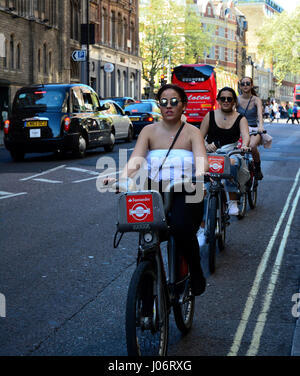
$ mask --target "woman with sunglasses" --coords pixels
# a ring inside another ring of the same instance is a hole
[[[241,135],[243,140],[242,149],[246,151],[249,150],[249,145],[250,139],[247,119],[242,115],[236,112],[235,108],[237,104],[237,96],[234,90],[229,87],[224,87],[219,92],[217,98],[219,105],[219,109],[209,112],[205,117],[202,122],[200,130],[207,142],[206,147],[207,152],[214,153],[218,148],[218,152],[228,153],[236,147]],[[237,194],[238,190],[236,185],[226,180],[226,189],[229,193],[230,201],[228,202],[229,214],[237,216],[239,212],[237,200]],[[231,157],[231,172],[237,184],[238,181],[238,173],[241,166],[241,159],[239,155],[235,155]],[[202,244],[205,239],[203,229],[204,224],[202,223],[202,228],[198,234],[199,243]]]
[[[163,187],[173,180],[182,179],[183,175],[188,178],[193,176],[200,177],[208,170],[208,161],[204,141],[201,133],[198,128],[181,120],[186,107],[188,99],[183,89],[175,85],[167,84],[160,89],[157,95],[162,116],[162,121],[147,126],[141,131],[133,152],[121,175],[121,179],[133,178],[138,171],[145,166],[150,183],[148,187],[156,186],[163,195]],[[179,193],[175,192],[169,222],[171,231],[176,243],[177,249],[183,253],[190,267],[192,291],[195,296],[202,294],[205,290],[206,282],[201,268],[199,246],[196,234],[199,228],[203,215],[203,202],[186,203],[186,192]],[[175,138],[176,141],[167,158],[165,158]],[[112,179],[105,179],[103,184],[114,181]],[[181,128],[180,134],[177,139],[176,136]]]
[[[263,109],[262,102],[255,91],[252,78],[248,77],[244,77],[240,82],[240,86],[242,94],[239,96],[238,101],[237,111],[246,117],[248,122],[250,132],[254,130],[260,132],[264,132]],[[250,146],[252,150],[253,159],[255,164],[255,174],[257,179],[259,180],[263,179],[263,175],[261,169],[261,163],[260,154],[258,150],[258,146],[262,144],[262,139],[260,135],[252,136],[250,138]]]

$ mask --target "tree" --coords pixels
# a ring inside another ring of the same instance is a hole
[[[155,83],[160,73],[167,73],[162,70],[168,65],[173,66],[185,63],[197,63],[198,56],[203,55],[204,50],[208,47],[210,38],[209,35],[203,32],[197,8],[192,6],[190,0],[187,0],[187,4],[182,5],[182,1],[176,0],[142,0],[140,6],[140,42],[141,54],[143,58],[143,66],[142,70],[143,78],[148,84],[150,88],[150,97],[153,97],[154,93]]]
[[[300,6],[298,6],[293,14],[289,14],[285,12],[272,18],[266,20],[263,25],[259,30],[257,34],[259,38],[258,50],[260,55],[266,59],[267,63],[273,66],[273,72],[279,83],[280,84],[287,74],[291,73],[294,74],[300,74],[300,25],[299,21],[300,13]]]

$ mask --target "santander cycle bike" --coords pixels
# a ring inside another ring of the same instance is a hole
[[[127,351],[129,356],[163,356],[167,355],[169,328],[169,317],[172,307],[177,328],[186,335],[192,327],[195,307],[195,298],[191,291],[189,268],[183,256],[178,252],[174,239],[170,234],[167,218],[171,208],[174,191],[178,192],[177,188],[183,185],[183,181],[171,183],[164,195],[164,203],[159,191],[127,191],[128,184],[122,187],[121,184],[117,184],[117,191],[123,191],[119,199],[117,231],[115,236],[114,247],[118,246],[123,234],[127,232],[139,232],[139,240],[136,267],[131,279],[128,291],[126,307],[126,333]],[[161,241],[167,241],[167,262],[164,261],[161,245]],[[118,240],[118,234],[122,234]],[[199,184],[203,182],[193,182]]]

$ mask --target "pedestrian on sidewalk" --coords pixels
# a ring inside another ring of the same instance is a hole
[[[288,123],[290,119],[292,124],[293,122],[293,111],[292,107],[288,106],[288,111],[287,109],[288,117],[288,118],[286,122],[287,123]]]
[[[294,104],[293,109],[293,125],[296,119],[298,124],[299,124],[298,113],[298,108],[296,104]]]

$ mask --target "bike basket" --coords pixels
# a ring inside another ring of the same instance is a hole
[[[225,176],[230,175],[230,158],[227,156],[223,156],[219,154],[212,154],[208,155],[209,168],[209,172],[212,174],[224,175]]]
[[[167,225],[162,198],[158,191],[139,191],[135,192],[125,193],[120,196],[118,206],[118,218],[117,227],[119,232],[129,232],[152,231],[163,231],[168,229]]]

